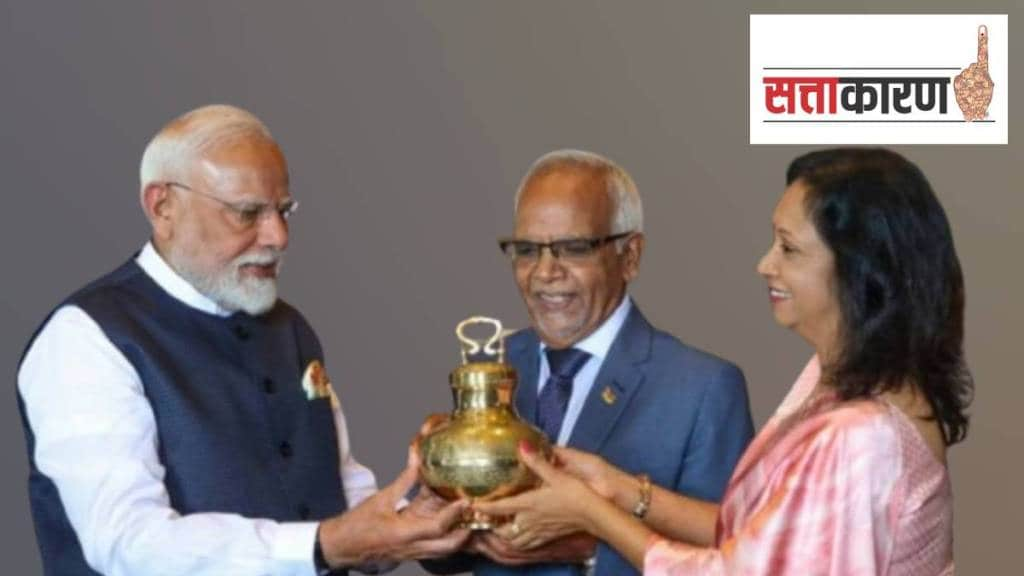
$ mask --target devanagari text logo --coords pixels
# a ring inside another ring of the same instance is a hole
[[[859,143],[863,144],[938,143],[1007,143],[1006,69],[1006,15],[960,16],[861,15],[857,16],[751,16],[751,143]],[[958,42],[947,41],[955,30]]]

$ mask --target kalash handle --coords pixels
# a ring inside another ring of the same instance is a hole
[[[460,322],[456,327],[456,335],[460,342],[461,357],[463,365],[471,363],[470,357],[482,353],[491,357],[497,357],[496,362],[503,364],[505,348],[504,343],[505,337],[514,331],[505,330],[500,320],[484,316],[472,316]],[[467,327],[482,324],[488,324],[494,326],[494,334],[484,341],[474,339],[466,336],[465,331]]]

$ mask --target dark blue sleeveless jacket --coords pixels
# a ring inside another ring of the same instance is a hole
[[[340,478],[337,436],[329,398],[307,399],[301,384],[304,369],[314,360],[324,362],[320,344],[310,326],[294,308],[279,300],[271,311],[258,317],[240,313],[224,318],[202,312],[175,299],[152,280],[133,260],[80,290],[63,302],[83,309],[138,372],[155,417],[159,443],[159,457],[166,470],[164,482],[173,508],[180,513],[219,512],[283,521],[317,521],[343,512],[346,506]],[[78,540],[69,523],[53,481],[38,470],[34,459],[34,437],[18,394],[30,461],[29,487],[31,507],[46,574],[61,575],[96,574],[87,566]]]

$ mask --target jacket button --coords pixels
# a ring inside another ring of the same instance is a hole
[[[274,394],[276,391],[276,387],[274,381],[270,378],[264,378],[263,383],[264,389],[267,394]]]
[[[241,340],[247,340],[250,335],[250,331],[243,325],[238,324],[234,326],[234,333],[237,338]]]
[[[292,447],[288,441],[282,441],[279,447],[279,451],[282,457],[286,459],[291,457],[293,452]]]
[[[300,519],[305,520],[309,520],[311,513],[311,511],[308,505],[303,504],[298,507],[298,512]]]

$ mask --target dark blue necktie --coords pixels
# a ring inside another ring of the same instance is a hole
[[[571,396],[574,377],[590,357],[590,353],[574,348],[557,350],[548,348],[545,351],[550,369],[550,374],[538,398],[537,411],[537,424],[547,435],[553,443],[557,442],[558,438],[569,400]]]

